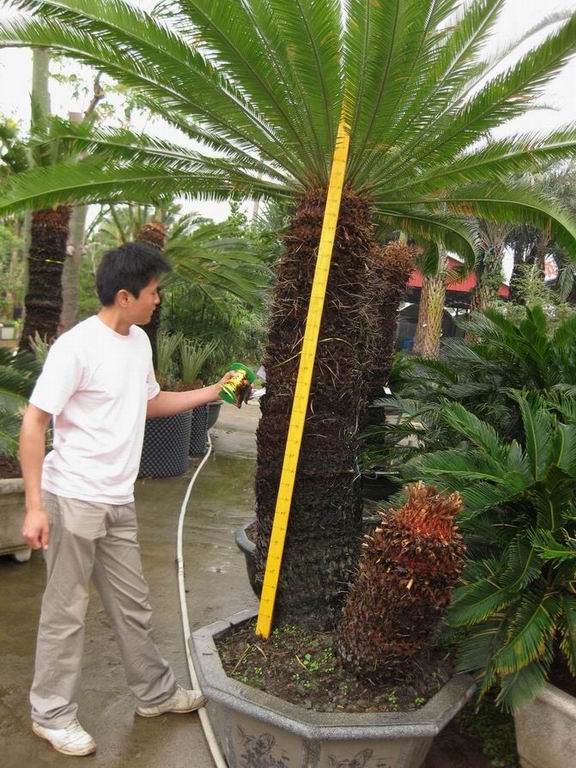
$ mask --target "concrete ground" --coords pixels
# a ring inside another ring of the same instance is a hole
[[[87,619],[84,668],[79,717],[98,743],[97,754],[86,759],[61,756],[30,732],[28,693],[32,678],[36,629],[44,581],[43,557],[36,551],[27,564],[17,564],[9,557],[0,558],[0,762],[1,768],[36,768],[89,765],[100,768],[213,768],[197,715],[166,715],[151,720],[135,717],[132,697],[126,687],[122,667],[110,625],[95,593],[91,602]],[[184,544],[188,610],[192,629],[257,604],[246,577],[242,556],[234,544],[233,531],[252,516],[255,432],[260,411],[256,402],[239,409],[224,404],[216,427],[212,431],[214,451],[195,485],[185,525]],[[144,569],[150,584],[157,643],[183,685],[189,682],[180,618],[175,561],[176,533],[181,503],[193,470],[183,477],[163,480],[144,480],[137,482],[136,495]]]

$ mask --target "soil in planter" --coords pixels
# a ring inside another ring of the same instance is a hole
[[[230,631],[217,641],[219,651],[225,671],[231,677],[302,707],[321,712],[389,712],[414,710],[424,705],[451,678],[453,667],[446,649],[433,649],[419,660],[417,670],[412,679],[394,680],[379,683],[360,680],[341,665],[332,650],[333,633],[308,632],[297,626],[287,625],[276,628],[267,642],[255,636],[255,620]]]
[[[0,455],[0,479],[20,478],[22,474],[19,462],[17,459]]]

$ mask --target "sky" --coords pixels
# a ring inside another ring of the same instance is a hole
[[[576,78],[576,58],[571,60],[562,73],[547,88],[540,100],[547,108],[534,109],[522,117],[499,129],[495,135],[501,136],[523,131],[551,130],[571,122],[576,123],[576,100],[574,93]],[[31,63],[29,51],[0,51],[0,114],[12,115],[26,125],[29,120],[29,95],[31,75]],[[494,35],[489,45],[489,51],[495,51],[504,46],[553,12],[564,10],[575,10],[575,0],[507,0],[498,22]],[[79,101],[70,96],[70,89],[53,81],[51,88],[53,112],[64,116],[70,111],[81,111],[87,106],[87,100]],[[204,215],[220,220],[227,216],[228,206],[224,203],[204,203],[191,206]],[[156,0],[133,0],[133,4],[147,10],[154,6]],[[532,38],[532,45],[546,36],[546,32]],[[4,7],[0,12],[0,18],[8,16],[8,12]],[[506,65],[513,63],[513,59],[508,59]]]

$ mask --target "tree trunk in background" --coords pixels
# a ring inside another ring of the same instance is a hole
[[[441,253],[439,269],[436,275],[423,277],[417,327],[413,351],[417,355],[427,358],[438,358],[439,354],[442,329],[442,322],[446,292],[446,284],[445,265],[446,257],[444,252]]]
[[[88,206],[75,206],[72,210],[70,221],[70,227],[66,258],[63,266],[62,281],[62,308],[60,320],[61,332],[65,332],[74,326],[77,320],[78,303],[79,276],[84,247],[84,243]]]
[[[84,252],[85,235],[88,206],[79,205],[74,207],[71,215],[69,240],[67,248],[67,255],[64,265],[62,277],[62,287],[63,301],[60,325],[63,332],[69,330],[77,322],[79,278],[81,263]],[[100,85],[100,73],[94,80],[93,97],[85,113],[69,112],[69,118],[70,122],[86,123],[92,120],[97,106],[104,96],[104,92]]]
[[[402,242],[392,242],[376,251],[369,281],[369,289],[374,297],[368,308],[369,313],[373,315],[374,320],[371,331],[372,339],[365,373],[368,404],[383,396],[383,387],[387,381],[392,357],[394,353],[396,342],[399,308],[406,294],[407,284],[415,264],[415,253],[413,248]]]
[[[20,349],[30,349],[30,337],[34,337],[36,333],[50,342],[58,335],[62,300],[62,270],[66,255],[70,210],[69,206],[60,206],[55,209],[35,210],[32,215],[28,256],[28,280],[25,301],[25,318],[20,345]],[[33,50],[32,125],[32,133],[39,121],[48,119],[50,113],[49,86],[49,52],[42,50]]]
[[[25,318],[20,345],[20,349],[30,349],[30,337],[34,338],[36,333],[50,342],[58,335],[60,317],[62,306],[62,270],[66,252],[70,211],[69,206],[60,206],[55,209],[47,209],[34,212],[32,217],[31,240],[28,258],[29,275],[28,280],[28,289],[25,300]]]
[[[357,562],[361,533],[362,500],[355,470],[358,417],[364,405],[362,387],[364,355],[360,348],[365,328],[363,317],[368,260],[375,245],[368,205],[349,190],[343,196],[331,266],[299,463],[297,473],[275,610],[276,618],[318,627],[332,626],[339,616],[346,584]],[[262,414],[257,431],[256,503],[258,528],[256,560],[259,580],[263,577],[276,502],[303,336],[325,205],[326,190],[313,190],[304,197],[285,237],[285,251],[277,270],[268,340],[263,361],[266,372],[266,394],[261,401]]]
[[[498,297],[498,293],[503,281],[502,265],[503,257],[503,247],[502,250],[491,249],[490,251],[483,254],[483,262],[482,269],[477,271],[476,278],[476,285],[471,299],[470,310],[481,312],[494,304]]]
[[[134,240],[156,246],[161,252],[164,248],[166,240],[166,229],[165,225],[158,221],[153,221],[144,225]],[[157,357],[157,337],[160,326],[161,316],[161,304],[156,307],[150,321],[147,325],[141,326],[148,336],[151,344],[153,356],[153,364],[156,369]]]

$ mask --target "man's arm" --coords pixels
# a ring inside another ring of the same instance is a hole
[[[46,430],[52,415],[31,404],[30,403],[25,413],[20,434],[20,461],[23,475],[25,491],[25,506],[26,510],[22,532],[23,537],[32,549],[48,548],[48,519],[42,503],[41,482],[42,469],[45,453],[45,438]]]
[[[173,392],[161,391],[153,398],[148,401],[147,410],[147,418],[153,418],[164,417],[187,411],[218,400],[220,396],[220,391],[222,387],[235,373],[229,372],[216,384],[199,389],[181,392]]]

